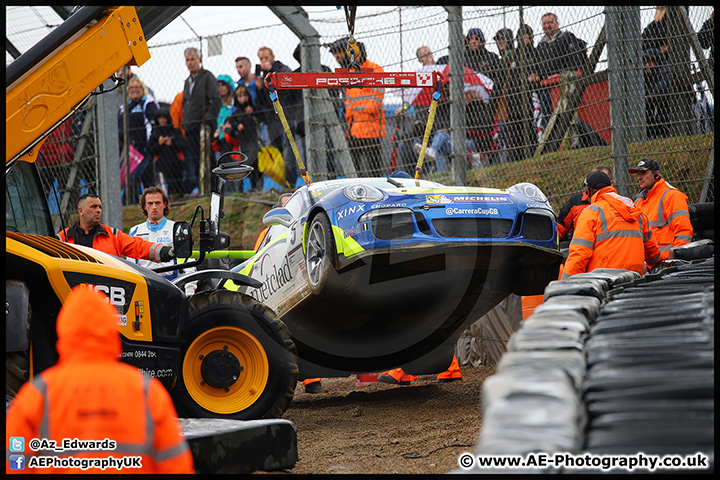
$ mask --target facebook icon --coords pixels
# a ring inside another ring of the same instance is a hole
[[[10,455],[9,459],[10,469],[13,470],[24,470],[25,466],[25,456],[23,455]]]

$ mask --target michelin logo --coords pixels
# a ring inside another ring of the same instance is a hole
[[[449,197],[442,195],[426,195],[426,200],[428,204],[466,203],[487,202],[497,203],[502,202],[509,203],[510,201],[507,196],[497,195],[461,195]]]

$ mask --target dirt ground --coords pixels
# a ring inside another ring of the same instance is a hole
[[[478,440],[481,426],[481,390],[484,379],[494,373],[494,367],[461,366],[463,380],[447,383],[434,383],[436,375],[421,376],[409,386],[400,386],[378,383],[355,387],[356,376],[322,379],[327,392],[318,394],[306,394],[301,383],[297,386],[294,399],[283,417],[297,426],[298,460],[293,469],[270,473],[301,474],[443,474],[458,468],[458,457],[465,452],[472,452]]]

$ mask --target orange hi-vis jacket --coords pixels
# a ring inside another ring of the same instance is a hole
[[[349,88],[345,90],[346,97],[345,104],[345,114],[349,127],[349,134],[356,138],[381,138],[385,137],[385,118],[383,106],[384,93],[384,89],[378,88]],[[369,69],[375,72],[384,72],[381,66],[367,60],[361,66],[361,70]]]
[[[81,285],[74,288],[58,316],[57,325],[59,362],[23,385],[9,407],[6,419],[6,472],[14,473],[195,473],[192,454],[182,434],[176,412],[169,394],[159,380],[144,376],[137,368],[121,362],[122,347],[116,324],[116,312],[103,294]],[[24,455],[24,470],[11,469],[10,453]],[[17,452],[17,443],[10,448],[11,437],[24,437],[25,443],[24,452]],[[37,448],[33,447],[32,438],[44,442]]]
[[[640,209],[635,207],[629,198],[618,195],[614,187],[610,186],[600,189],[591,199],[591,205],[585,208],[579,216],[562,276],[563,280],[578,273],[589,272],[597,268],[615,268],[635,271],[643,275],[645,271],[645,261],[652,268],[660,259],[660,255],[658,245],[648,224],[649,222]]]
[[[161,262],[160,257],[160,250],[163,244],[150,242],[138,237],[133,237],[115,228],[100,224],[93,239],[93,248],[118,257],[124,256],[137,259]],[[63,241],[69,243],[76,243],[75,239],[79,232],[79,224],[76,224],[58,233],[58,237]]]
[[[635,205],[642,210],[649,220],[652,229],[659,246],[662,260],[667,260],[671,249],[691,242],[693,237],[693,229],[689,215],[689,209],[686,195],[668,183],[661,177],[649,192],[643,190],[636,200]]]

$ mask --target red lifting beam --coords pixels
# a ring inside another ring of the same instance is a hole
[[[273,83],[277,89],[307,89],[328,88],[332,89],[349,88],[403,88],[434,87],[437,79],[442,80],[442,74],[438,72],[375,72],[368,70],[355,71],[339,68],[333,73],[324,72],[300,73],[283,73],[275,72],[270,74]]]

